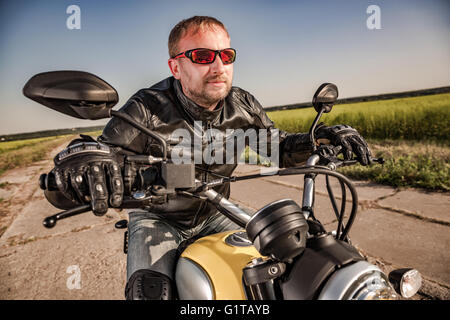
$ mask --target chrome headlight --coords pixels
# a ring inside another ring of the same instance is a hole
[[[347,291],[343,298],[343,299],[348,300],[389,300],[396,299],[397,297],[396,293],[389,283],[386,276],[381,272],[375,271],[366,274],[359,278]]]
[[[379,268],[365,261],[360,261],[343,268],[334,273],[325,285],[319,296],[319,299],[324,300],[376,300],[397,299],[397,295],[391,286],[386,276]]]

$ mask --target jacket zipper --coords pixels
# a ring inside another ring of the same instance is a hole
[[[206,200],[203,202],[202,202],[194,217],[193,226],[191,227],[195,227],[197,223],[201,212],[206,206],[207,205]],[[204,154],[203,145],[203,138],[208,129],[212,129],[212,127],[211,122],[207,121],[206,124],[202,138],[202,163],[203,161],[203,152]],[[204,173],[204,179],[203,177],[204,182],[207,182],[208,176],[208,172],[206,171]],[[209,165],[206,165],[205,170],[208,170],[209,169]]]

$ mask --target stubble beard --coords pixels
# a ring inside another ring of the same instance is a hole
[[[211,108],[216,106],[218,102],[224,99],[229,93],[231,89],[232,84],[230,80],[221,78],[213,78],[205,79],[201,88],[197,89],[195,88],[191,88],[187,87],[185,93],[188,97],[199,105],[206,108]],[[221,90],[212,90],[208,88],[208,81],[215,81],[213,80],[221,81],[225,81],[225,88]]]

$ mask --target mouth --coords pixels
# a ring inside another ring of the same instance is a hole
[[[223,85],[226,83],[223,81],[215,81],[211,82],[208,82],[209,84],[219,86],[219,85]]]
[[[220,87],[226,85],[226,81],[216,80],[209,80],[211,81],[207,81],[207,85],[208,84],[215,87]]]

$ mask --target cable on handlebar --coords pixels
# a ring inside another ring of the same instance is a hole
[[[345,185],[339,180],[341,187],[342,196],[341,203],[341,209],[340,218],[338,223],[337,232],[337,236],[335,237],[339,238],[340,233],[344,228],[343,222],[346,206],[346,198]],[[342,240],[347,240],[347,236],[346,238]]]
[[[347,239],[348,234],[356,217],[357,208],[358,204],[358,200],[357,193],[355,187],[351,181],[345,176],[338,172],[332,170],[326,167],[320,166],[302,166],[300,167],[288,168],[281,171],[277,174],[282,175],[305,174],[311,173],[318,174],[322,174],[336,177],[340,181],[342,189],[342,185],[347,186],[352,196],[352,206],[350,215],[345,227],[343,224],[346,197],[343,195],[343,203],[341,207],[341,212],[339,215],[338,229],[339,228],[343,229],[341,234],[339,229],[336,231],[340,232],[336,235],[336,239],[343,240]],[[336,210],[337,212],[337,205]]]
[[[325,174],[327,181],[327,190],[336,216],[338,220],[338,226],[336,232],[336,239],[348,241],[348,234],[356,216],[358,203],[356,190],[352,182],[345,176],[325,166],[317,165],[306,165],[304,166],[294,167],[283,169],[278,172],[278,175],[316,174]],[[341,187],[342,199],[340,211],[338,211],[335,197],[329,183],[329,176],[333,176],[338,179]],[[224,180],[220,183],[227,182],[247,180],[257,178],[267,177],[267,175],[257,174],[253,174],[239,177],[235,176],[228,177],[215,174]],[[348,188],[352,196],[352,209],[346,226],[343,222],[346,208],[346,185]],[[185,193],[186,196],[191,196],[193,195]],[[204,169],[203,169],[205,171],[209,171]]]
[[[341,231],[345,226],[343,222],[345,211],[346,195],[346,191],[344,183],[341,182],[343,181],[338,180],[340,184],[341,188],[341,193],[342,199],[340,212],[338,212],[338,211],[334,194],[329,181],[329,175],[326,175],[326,186],[335,215],[338,220],[338,224],[336,232],[336,238],[339,238]]]

